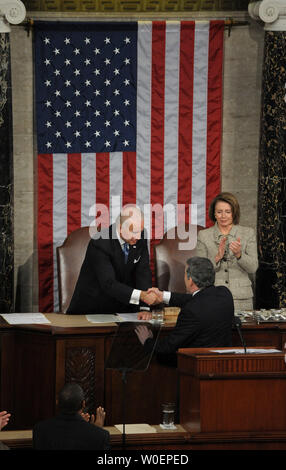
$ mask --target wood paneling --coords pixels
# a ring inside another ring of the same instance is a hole
[[[163,363],[160,357],[154,356],[147,371],[141,372],[133,372],[127,375],[127,382],[124,389],[121,372],[105,369],[105,365],[117,327],[116,325],[88,326],[86,319],[72,318],[72,316],[51,314],[52,325],[37,325],[13,327],[5,325],[4,319],[0,321],[0,355],[1,359],[0,408],[9,410],[12,414],[8,429],[30,429],[37,421],[55,415],[57,394],[66,381],[75,380],[83,386],[90,411],[94,411],[97,406],[102,405],[106,410],[106,425],[121,424],[125,416],[125,423],[136,423],[145,422],[149,424],[161,423],[161,405],[163,401],[174,401],[179,409],[178,373],[176,369]],[[242,329],[247,346],[271,346],[281,349],[285,342],[286,324],[244,324]],[[199,391],[199,382],[194,379],[189,391],[189,399],[194,404]],[[190,413],[193,423],[198,422],[198,408],[193,404]],[[229,394],[236,396],[236,385],[237,381],[229,385]],[[263,393],[268,394],[270,390],[265,379],[265,383],[261,382]],[[233,336],[234,345],[240,346],[240,340],[235,330]],[[168,334],[173,325],[166,325],[162,330],[161,335]],[[214,374],[220,365],[213,361],[212,365]],[[281,416],[277,415],[277,431],[281,426]],[[245,372],[245,367],[241,365],[237,377]],[[207,368],[211,366],[202,362],[200,367]],[[253,401],[259,392],[258,388],[253,395]],[[199,426],[194,426],[194,432],[199,431]],[[259,366],[255,364],[253,371]],[[221,390],[222,397],[225,392]],[[125,402],[125,415],[123,407]]]
[[[203,435],[207,433],[215,433],[219,439],[224,439],[232,434],[235,441],[235,434],[240,433],[240,437],[252,434],[260,437],[262,433],[269,436],[273,433],[284,433],[286,438],[286,367],[284,353],[264,354],[216,354],[209,350],[186,349],[179,351],[178,360],[178,365],[180,377],[180,423],[191,432]]]

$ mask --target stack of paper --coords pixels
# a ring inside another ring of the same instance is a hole
[[[39,313],[11,313],[9,314],[1,314],[1,316],[5,319],[8,324],[16,325],[17,324],[50,324],[50,321],[43,314]]]
[[[126,424],[125,427],[125,433],[128,434],[150,433],[155,433],[157,432],[155,428],[147,424],[143,423],[144,424]],[[115,425],[115,426],[119,431],[123,433],[123,425],[121,424],[119,425]]]
[[[103,315],[97,314],[89,314],[91,315],[86,315],[86,318],[89,322],[94,323],[110,323],[119,322],[121,321],[119,317],[115,314],[116,315],[108,314],[101,314]]]

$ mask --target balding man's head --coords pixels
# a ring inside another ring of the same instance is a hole
[[[141,233],[144,227],[144,220],[142,212],[138,206],[130,204],[126,204],[122,209],[120,213],[119,220],[119,229],[121,238],[133,246],[141,237]]]

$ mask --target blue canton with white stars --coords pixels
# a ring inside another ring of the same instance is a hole
[[[39,31],[36,36],[36,89],[38,153],[75,153],[136,151],[136,109],[137,33],[136,29],[95,31],[83,29],[80,31],[59,31],[55,30]]]

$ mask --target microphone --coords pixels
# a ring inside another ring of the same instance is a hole
[[[241,321],[239,317],[235,316],[234,315],[233,324],[237,329],[242,345],[244,348],[245,355],[247,353],[246,346],[241,330]]]

